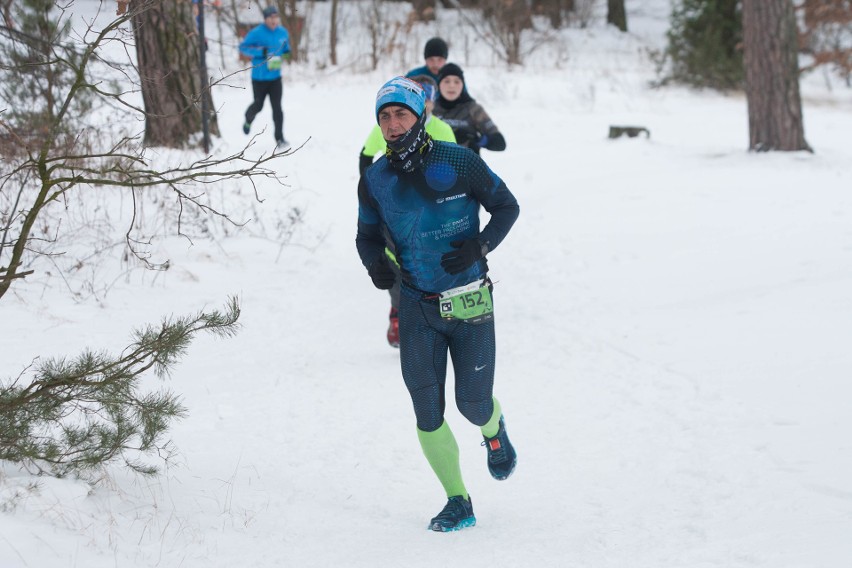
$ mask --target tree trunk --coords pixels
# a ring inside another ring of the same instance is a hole
[[[627,32],[627,21],[624,0],[608,0],[607,23],[614,25],[623,32]]]
[[[531,4],[526,0],[484,0],[482,8],[482,15],[488,26],[489,30],[503,51],[506,62],[512,65],[522,65],[521,49],[521,37],[524,30],[532,28],[532,13]]]
[[[296,0],[278,0],[277,3],[279,10],[282,25],[287,29],[289,36],[292,61],[302,61],[302,54],[300,48],[301,41],[305,20],[303,16],[299,16],[298,13]]]
[[[534,13],[542,15],[548,18],[553,29],[561,29],[564,23],[565,17],[565,13],[570,12],[574,10],[574,0],[534,0],[533,5],[533,9]]]
[[[412,0],[411,2],[414,14],[414,20],[420,22],[430,22],[436,20],[436,0]]]
[[[742,9],[743,25],[745,79],[749,121],[749,150],[762,151],[786,151],[811,150],[804,138],[803,120],[799,88],[798,47],[795,15],[791,0],[744,0]]]
[[[178,2],[167,0],[134,0],[131,4],[133,28],[135,38],[139,72],[146,119],[144,145],[151,146],[182,147],[188,144],[193,136],[201,132],[202,83],[199,70],[200,55],[196,25],[193,19],[190,2]],[[211,114],[210,132],[218,134],[215,114]],[[213,109],[212,100],[207,100]]]
[[[16,29],[15,23],[12,14],[11,10],[12,6],[12,0],[0,0],[0,14],[2,14],[2,20],[5,26],[10,29]]]
[[[337,54],[336,50],[337,46],[337,36],[338,14],[338,0],[332,0],[331,5],[330,38],[329,36],[330,52],[330,64],[336,66],[337,64]]]

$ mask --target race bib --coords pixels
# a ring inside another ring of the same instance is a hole
[[[441,317],[448,319],[459,319],[472,324],[484,323],[493,319],[493,303],[487,280],[483,279],[463,286],[442,292],[439,296],[439,308]]]
[[[269,70],[277,70],[281,69],[282,65],[282,56],[271,56],[267,62],[267,66]]]

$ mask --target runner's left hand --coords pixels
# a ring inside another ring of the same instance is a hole
[[[469,268],[476,262],[484,256],[483,251],[483,246],[477,238],[455,241],[449,243],[455,249],[441,256],[441,265],[448,274],[458,274]]]

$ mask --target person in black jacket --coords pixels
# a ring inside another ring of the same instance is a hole
[[[481,147],[492,151],[503,151],[506,147],[506,141],[493,121],[481,105],[474,100],[465,90],[464,74],[461,68],[453,63],[447,63],[441,70],[439,74],[439,95],[432,113],[446,122],[452,127],[458,144],[469,148],[479,155]]]
[[[437,83],[439,71],[447,61],[448,53],[448,45],[441,37],[433,37],[427,41],[424,47],[424,65],[411,70],[406,75],[406,77],[413,78],[419,75],[426,75],[430,77]]]

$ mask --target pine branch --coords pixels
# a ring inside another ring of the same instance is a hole
[[[173,421],[188,415],[178,396],[167,389],[152,392],[141,385],[144,375],[149,371],[162,378],[169,376],[176,363],[185,355],[194,336],[200,332],[208,332],[221,337],[232,337],[239,329],[240,308],[237,298],[231,297],[223,310],[203,311],[191,316],[164,319],[158,326],[149,325],[133,332],[133,342],[117,356],[88,350],[71,360],[49,359],[31,366],[27,371],[33,378],[27,386],[21,386],[23,374],[10,382],[0,383],[0,459],[16,463],[27,469],[60,477],[72,474],[87,478],[101,471],[108,465],[119,460],[127,467],[144,474],[157,473],[157,467],[140,461],[139,456],[154,455],[167,460],[173,446],[165,437]]]

